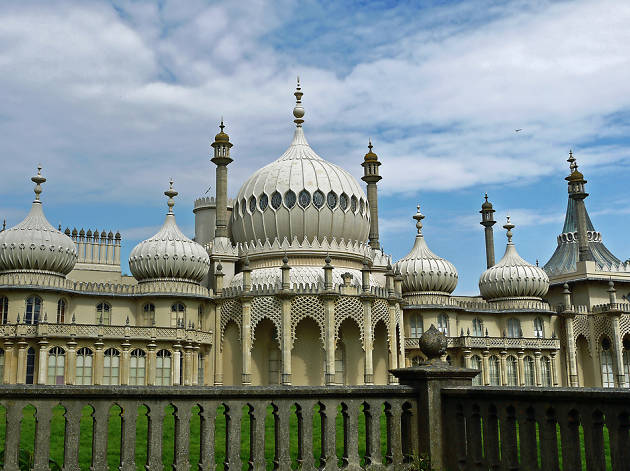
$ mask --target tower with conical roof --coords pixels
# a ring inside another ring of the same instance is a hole
[[[214,155],[211,160],[216,166],[216,217],[215,238],[228,238],[227,198],[227,167],[233,160],[230,156],[230,149],[233,145],[229,140],[229,135],[223,131],[225,126],[221,118],[220,131],[216,136],[212,146],[214,150]]]
[[[480,223],[484,227],[486,252],[487,264],[487,268],[492,267],[495,263],[494,243],[493,234],[493,226],[496,222],[493,217],[495,211],[491,202],[489,202],[487,192],[484,196],[485,200],[482,204],[481,211],[482,219]]]

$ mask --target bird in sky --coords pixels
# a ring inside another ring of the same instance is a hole
[[[515,132],[519,132],[522,131],[522,128],[518,128],[520,129],[515,129]]]

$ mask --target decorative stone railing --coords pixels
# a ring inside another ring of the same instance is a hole
[[[292,285],[289,291],[291,294],[302,295],[309,295],[322,293],[329,294],[324,288],[323,284],[307,284],[300,283]],[[260,296],[265,296],[281,294],[287,294],[282,289],[281,285],[279,284],[274,286],[270,285],[253,285],[247,295]],[[244,292],[242,286],[225,287],[221,292],[221,296],[225,298],[234,298],[243,296]],[[353,285],[348,286],[340,285],[335,285],[334,290],[340,294],[349,295],[360,295],[362,292],[361,288]],[[372,286],[368,294],[381,298],[388,298],[389,294],[388,290],[384,288]]]
[[[188,387],[18,386],[0,386],[0,404],[6,409],[6,430],[4,460],[4,471],[19,471],[19,451],[23,407],[32,406],[36,409],[35,440],[33,458],[33,470],[49,469],[52,409],[60,404],[64,409],[64,448],[62,470],[80,470],[79,459],[81,428],[86,428],[83,407],[90,406],[89,432],[92,437],[90,469],[96,471],[108,471],[108,448],[119,448],[120,471],[132,471],[143,468],[149,471],[163,469],[163,437],[165,418],[171,405],[174,417],[174,435],[173,470],[190,470],[191,439],[196,433],[200,444],[198,471],[214,471],[218,456],[225,456],[223,469],[240,471],[245,465],[254,470],[266,469],[265,444],[269,439],[274,441],[273,469],[292,470],[291,441],[297,442],[297,467],[302,470],[360,470],[363,461],[369,469],[402,469],[417,453],[417,403],[414,388],[405,386],[320,387],[216,387],[210,388]],[[146,460],[137,461],[137,437],[139,433],[147,435]],[[223,414],[225,421],[223,449],[215,449],[215,438],[218,433],[217,420]],[[112,407],[120,408],[120,427],[116,434],[111,425]],[[249,438],[247,457],[241,458],[241,439],[243,431]],[[198,428],[191,433],[191,419],[194,412],[200,416]],[[141,423],[138,419],[141,405],[149,418]],[[266,430],[267,415],[273,414],[272,431]],[[384,438],[380,427],[385,422]],[[118,444],[107,443],[113,438]],[[320,423],[314,427],[314,418]],[[316,463],[314,453],[320,457]],[[313,436],[319,430],[320,437]]]
[[[447,337],[447,344],[448,348],[476,348],[487,349],[524,350],[560,350],[560,340],[556,338],[521,338],[491,337],[461,336],[459,337]],[[405,338],[405,349],[419,349],[419,338]]]
[[[606,470],[627,470],[630,465],[630,389],[543,388],[480,387],[476,388],[446,388],[441,390],[441,396],[445,435],[449,441],[449,452],[445,454],[445,469],[470,470],[491,469],[558,470],[560,454],[563,470]],[[607,456],[611,458],[607,467]]]
[[[494,312],[501,311],[542,311],[549,312],[553,310],[550,305],[544,301],[511,299],[493,302],[488,302],[479,298],[448,296],[436,294],[417,294],[415,295],[405,295],[406,309],[432,309],[437,307],[442,308],[456,309],[474,312],[479,312],[490,311]]]
[[[32,338],[87,338],[94,339],[98,337],[105,339],[111,339],[146,340],[151,339],[168,341],[183,340],[196,343],[207,344],[213,344],[213,332],[192,329],[153,326],[149,327],[135,326],[114,326],[71,323],[67,324],[45,323],[37,324],[8,324],[0,325],[0,337],[9,338],[27,337]]]
[[[630,303],[612,303],[595,305],[591,308],[593,313],[609,312],[619,312],[630,313]]]

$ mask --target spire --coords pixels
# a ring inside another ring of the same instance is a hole
[[[484,193],[484,201],[481,206],[480,214],[482,215],[482,219],[480,223],[484,228],[485,244],[486,250],[487,268],[492,267],[495,263],[494,241],[493,234],[493,226],[496,222],[493,217],[495,211],[491,202],[489,202],[487,193]]]
[[[420,206],[418,203],[417,208],[417,213],[412,218],[416,220],[417,236],[422,236],[422,229],[423,225],[421,221],[426,217],[420,212]]]
[[[42,189],[41,184],[45,182],[46,182],[46,178],[41,175],[41,171],[42,167],[41,164],[37,166],[38,170],[37,175],[33,176],[31,179],[36,185],[34,189],[35,194],[36,196],[34,202],[40,202],[40,194],[42,193]]]
[[[173,189],[173,184],[174,182],[172,178],[171,178],[169,182],[170,185],[168,191],[167,189],[164,193],[168,198],[167,204],[169,208],[168,214],[174,214],[173,212],[173,208],[175,204],[174,200],[173,198],[178,195],[178,192]]]
[[[576,160],[573,156],[572,151],[571,149],[569,152],[569,157],[566,161],[570,163],[570,168],[571,172],[572,172],[578,169],[577,168]]]
[[[503,226],[507,231],[506,235],[508,240],[508,245],[513,245],[512,240],[512,235],[513,237],[512,229],[516,226],[510,222],[510,216],[507,216],[507,221],[505,225]]]
[[[297,83],[296,90],[294,94],[296,98],[296,106],[294,107],[293,114],[296,119],[294,121],[297,127],[302,127],[302,123],[305,122],[303,118],[305,113],[301,100],[303,93],[301,90],[299,75],[297,78]]]

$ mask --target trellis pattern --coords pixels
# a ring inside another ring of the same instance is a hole
[[[324,347],[325,347],[325,318],[324,307],[320,299],[315,296],[295,296],[291,302],[291,347],[295,339],[296,328],[299,322],[305,318],[308,317],[312,318],[318,325],[320,329],[320,338]]]
[[[255,339],[255,331],[258,324],[261,321],[265,318],[269,319],[274,325],[276,329],[278,343],[282,335],[281,306],[280,302],[275,296],[265,296],[263,297],[255,297],[252,302],[251,323],[251,343],[253,347]]]
[[[359,329],[361,342],[363,350],[365,350],[364,333],[363,324],[364,326],[363,306],[361,301],[357,297],[341,296],[335,303],[335,344],[339,339],[339,332],[341,325],[345,319],[350,318],[355,321]]]
[[[581,314],[583,315],[576,315],[573,320],[573,328],[574,336],[573,340],[575,348],[577,348],[577,340],[580,335],[587,339],[587,343],[589,351],[589,356],[592,356],[592,348],[590,338],[591,340],[590,325],[588,315]]]
[[[379,320],[383,321],[387,329],[388,335],[388,339],[391,345],[391,339],[392,333],[390,328],[389,317],[389,311],[387,301],[380,299],[376,299],[372,305],[372,336],[374,336],[374,327]]]
[[[240,302],[235,299],[226,300],[221,306],[220,311],[221,320],[220,318],[221,333],[221,350],[223,346],[223,341],[225,329],[229,321],[232,320],[235,322],[239,330],[239,336],[241,336],[242,307]]]
[[[630,315],[628,314],[621,314],[619,322],[620,322],[620,330],[621,340],[626,334],[630,334]]]
[[[594,315],[593,318],[593,334],[592,339],[597,342],[597,345],[599,345],[601,341],[602,336],[605,335],[612,341],[613,337],[613,332],[612,325],[611,321],[609,317],[605,315]]]

